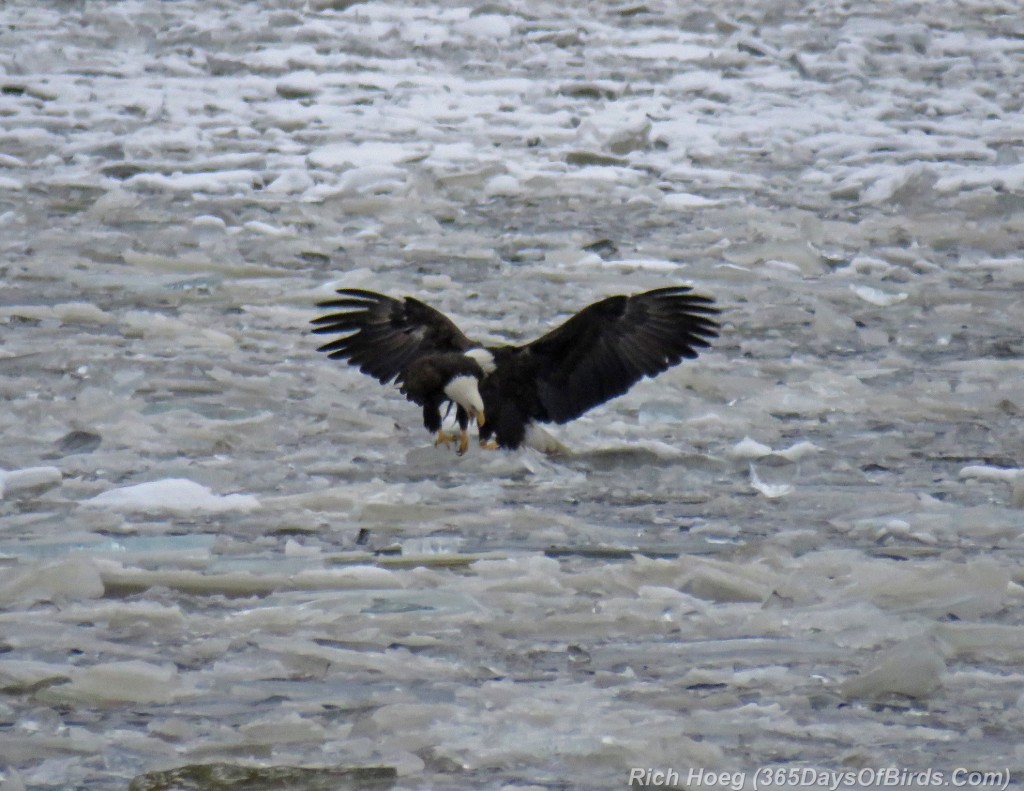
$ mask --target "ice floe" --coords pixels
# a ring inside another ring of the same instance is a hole
[[[212,492],[210,488],[190,480],[177,478],[166,479],[110,489],[84,501],[82,505],[128,511],[210,512],[241,511],[251,511],[260,507],[260,501],[252,495],[240,494],[219,495]]]

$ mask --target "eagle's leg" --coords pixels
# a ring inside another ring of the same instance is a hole
[[[468,428],[469,422],[469,416],[467,411],[459,404],[456,411],[456,420],[459,427],[457,453],[460,456],[464,455],[468,448],[469,442]]]
[[[442,419],[440,409],[440,403],[433,402],[429,402],[423,405],[423,410],[424,426],[435,435],[434,447],[442,445],[448,446],[459,439],[459,435],[446,431],[442,427]]]
[[[489,422],[480,428],[479,433],[479,445],[482,449],[491,450],[496,450],[500,447],[497,442],[493,437],[494,433],[494,424]]]
[[[456,450],[459,456],[464,454],[468,448],[469,442],[468,428],[469,420],[469,414],[459,405],[456,412],[456,419],[459,429],[458,433],[447,431],[440,427],[441,421],[439,410],[437,416],[435,446],[456,444]]]

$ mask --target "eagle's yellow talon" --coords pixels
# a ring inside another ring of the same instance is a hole
[[[498,450],[499,446],[497,442],[493,439],[488,439],[486,440],[481,438],[479,443],[481,448],[487,450]]]
[[[439,446],[443,444],[447,447],[454,443],[456,446],[456,451],[459,456],[463,455],[467,451],[469,444],[469,437],[468,432],[464,431],[457,433],[441,430],[437,432],[436,438],[434,443],[435,447]]]
[[[434,443],[435,447],[442,445],[448,446],[453,443],[460,440],[459,435],[442,430],[438,430]]]

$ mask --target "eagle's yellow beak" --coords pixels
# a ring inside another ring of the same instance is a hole
[[[476,411],[473,416],[477,423],[477,425],[481,427],[485,425],[485,415],[483,411]]]

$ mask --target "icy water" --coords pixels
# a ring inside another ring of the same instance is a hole
[[[712,787],[709,771],[740,770],[747,788],[792,787],[791,775],[753,775],[761,767],[806,771],[804,787],[829,787],[816,771],[851,772],[853,786],[881,785],[874,769],[944,772],[1024,772],[1024,630],[1021,623],[1024,508],[1024,98],[1024,24],[1017,1],[690,3],[430,3],[135,1],[0,4],[0,773],[3,789],[538,788]],[[718,298],[723,334],[712,350],[555,432],[576,454],[556,461],[531,452],[454,454],[431,446],[415,407],[361,374],[316,354],[307,323],[333,287],[365,287],[427,299],[484,341],[523,342],[601,296],[684,282]]]

